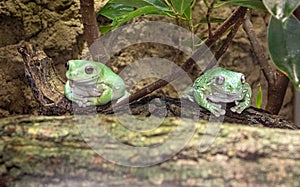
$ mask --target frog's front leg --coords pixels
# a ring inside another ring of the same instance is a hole
[[[236,106],[232,107],[230,110],[233,112],[242,113],[242,111],[249,107],[250,107],[251,103],[251,97],[252,93],[250,85],[247,83],[246,82],[243,90],[243,100],[239,101],[235,101]]]
[[[111,88],[108,86],[104,84],[99,84],[98,87],[102,92],[100,96],[91,97],[87,97],[87,101],[86,106],[98,105],[102,105],[106,104],[112,100],[112,96],[113,92],[112,88]]]
[[[225,115],[226,112],[223,108],[222,110],[222,105],[214,103],[208,100],[206,95],[205,93],[201,91],[201,89],[199,90],[195,90],[194,95],[196,100],[198,104],[208,110],[214,115],[217,117],[222,116],[220,115]]]
[[[65,95],[70,101],[74,102],[80,106],[85,106],[88,101],[87,97],[81,96],[76,93],[78,92],[77,88],[73,88],[70,86],[70,82],[68,81],[67,81],[64,89],[64,93]]]

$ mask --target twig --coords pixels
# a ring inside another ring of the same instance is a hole
[[[239,19],[244,17],[247,11],[247,8],[243,7],[239,7],[221,26],[215,31],[211,38],[208,39],[205,43],[205,45],[202,45],[182,66],[182,69],[187,72],[189,72],[189,71],[195,63],[193,59],[199,59],[199,57],[201,57],[207,48],[207,47],[211,47],[229,28],[239,20]]]
[[[98,30],[98,25],[96,19],[94,8],[94,0],[80,0],[80,6],[82,18],[82,20],[84,27],[84,32],[85,38],[87,42],[88,46],[91,46],[94,42],[100,35],[99,28]]]
[[[244,18],[240,18],[237,22],[233,27],[231,31],[227,36],[227,37],[224,42],[220,49],[219,49],[215,55],[216,60],[219,60],[224,53],[225,53],[233,39],[237,32],[239,28],[242,24],[244,20]]]
[[[268,62],[268,61],[264,54],[263,49],[260,44],[255,33],[253,29],[253,26],[248,16],[246,16],[246,18],[244,22],[244,29],[247,34],[249,39],[254,53],[257,60],[261,67],[265,77],[267,78],[268,83],[273,84],[274,82],[274,77],[272,72],[274,72],[274,70]]]
[[[209,38],[212,37],[213,34],[211,28],[211,21],[210,17],[211,11],[213,7],[214,3],[214,1],[213,1],[208,8],[207,11],[206,17],[208,29]]]
[[[240,18],[233,27],[229,34],[227,36],[223,43],[223,44],[217,52],[216,51],[215,58],[217,60],[214,60],[210,63],[209,63],[205,69],[202,73],[203,73],[210,69],[214,66],[216,65],[216,63],[227,50],[229,46],[230,42],[231,43],[239,28],[244,21],[244,18]]]
[[[300,5],[293,13],[298,19],[300,22]]]
[[[227,31],[229,27],[236,23],[236,22],[239,18],[244,17],[247,11],[247,8],[243,7],[239,7],[222,25],[216,30],[211,38],[204,43],[209,47],[217,40]]]
[[[237,20],[244,17],[247,11],[247,8],[243,7],[239,7],[214,33],[211,38],[210,38],[202,45],[201,46],[181,67],[185,72],[189,72],[189,71],[195,63],[194,59],[199,59],[207,49],[207,47],[209,47],[217,41],[228,29],[230,27],[237,22]],[[117,107],[141,98],[166,85],[170,82],[182,76],[182,71],[178,70],[170,75],[164,77],[146,87],[139,90],[128,98],[121,101],[114,105],[113,107]]]

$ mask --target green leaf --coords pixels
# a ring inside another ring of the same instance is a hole
[[[191,7],[189,7],[185,10],[184,15],[187,20],[191,20]]]
[[[264,10],[265,12],[266,8],[262,2],[261,0],[229,0],[227,1],[217,2],[214,6],[214,8],[218,8],[225,5],[232,5],[245,7],[255,9]]]
[[[263,0],[263,2],[269,12],[276,18],[282,21],[283,22],[287,21],[286,20],[300,4],[300,1],[298,0]]]
[[[263,97],[261,85],[259,83],[258,87],[259,87],[256,98],[256,108],[261,108],[262,100],[262,95]]]
[[[291,15],[284,24],[279,20],[273,17],[271,18],[268,29],[268,42],[269,50],[272,60],[281,71],[285,72],[295,87],[296,89],[300,90],[300,43],[300,23],[298,19],[292,15]]]
[[[113,26],[111,25],[106,25],[104,26],[100,26],[99,29],[102,35],[106,34],[107,33],[112,30]]]
[[[150,5],[149,4],[149,3],[143,0],[111,0],[107,2],[110,4],[120,4],[132,7],[138,8],[146,6]]]
[[[172,4],[174,8],[181,17],[185,12],[187,8],[192,4],[190,3],[194,0],[171,0]]]
[[[169,10],[169,8],[166,4],[159,0],[143,0],[148,3],[149,3],[149,4],[161,9],[165,9]]]
[[[135,10],[135,8],[131,6],[120,4],[112,4],[108,3],[97,13],[104,16],[112,20],[117,17],[128,13]]]
[[[151,5],[159,9],[168,10],[169,10],[169,7],[161,1],[159,0],[110,0],[107,4],[98,11],[98,14],[102,15],[112,20],[123,15],[125,15],[140,8],[147,6],[151,6]]]
[[[160,9],[157,8],[153,6],[146,6],[141,8],[140,8],[125,15],[117,17],[114,19],[112,24],[114,28],[116,28],[130,20],[136,17],[146,14],[153,14],[166,15],[166,13]]]

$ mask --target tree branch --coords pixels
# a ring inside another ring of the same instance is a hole
[[[300,19],[300,5],[293,13],[298,19],[299,21]]]
[[[206,18],[207,22],[208,32],[209,38],[212,37],[213,33],[212,35],[211,24],[211,16],[210,15],[213,8],[215,2],[213,1],[210,5],[207,10]]]
[[[274,70],[270,64],[269,64],[267,59],[264,54],[263,49],[261,46],[253,29],[253,26],[248,16],[246,16],[246,18],[244,22],[244,29],[246,33],[247,34],[252,47],[253,51],[258,62],[259,63],[265,77],[270,84],[274,84],[274,78],[273,74]]]
[[[91,46],[95,40],[99,37],[100,37],[100,33],[99,31],[95,13],[94,8],[94,0],[80,0],[80,6],[82,18],[83,26],[84,24],[84,32],[85,38],[87,42],[88,46]]]
[[[281,108],[284,98],[289,81],[289,80],[284,74],[279,71],[274,69],[268,62],[268,61],[265,56],[262,48],[253,29],[252,23],[251,22],[248,16],[247,16],[244,23],[244,29],[247,34],[251,44],[254,53],[257,60],[261,67],[268,84],[268,99],[267,103],[266,110],[272,113],[273,114],[278,114]]]

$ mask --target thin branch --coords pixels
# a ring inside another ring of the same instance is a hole
[[[227,36],[223,43],[223,44],[217,52],[216,51],[215,58],[217,60],[214,60],[210,63],[209,63],[205,69],[202,73],[203,73],[210,69],[214,66],[215,66],[217,62],[221,57],[227,50],[229,46],[237,32],[239,28],[242,24],[244,22],[244,18],[240,18],[233,27],[229,34]]]
[[[216,30],[211,38],[204,43],[209,47],[225,33],[228,29],[230,27],[234,24],[235,24],[238,19],[245,16],[246,12],[247,12],[247,8],[243,7],[239,7],[222,25]]]
[[[298,7],[293,13],[298,19],[300,22],[300,6],[298,6]]]
[[[272,72],[274,72],[274,70],[270,64],[269,64],[267,59],[264,54],[263,49],[259,42],[255,33],[253,29],[253,26],[248,16],[246,16],[246,18],[244,22],[244,29],[247,34],[249,39],[254,53],[257,60],[261,67],[264,74],[268,82],[268,83],[273,84],[274,82],[274,76]]]
[[[210,16],[212,9],[214,5],[214,1],[213,1],[208,8],[207,11],[206,17],[208,29],[209,38],[212,37],[213,34],[211,28],[211,18],[210,20],[211,17]]]
[[[268,61],[265,56],[262,48],[253,29],[253,27],[249,17],[246,17],[244,24],[244,29],[248,36],[253,50],[256,58],[261,67],[265,77],[266,77],[268,85],[268,99],[267,103],[266,110],[272,113],[273,114],[278,114],[281,108],[284,98],[289,81],[289,80],[284,74],[279,71],[274,69],[268,62]]]
[[[237,22],[233,27],[231,31],[227,36],[227,37],[224,42],[220,49],[219,49],[215,55],[216,60],[219,60],[224,53],[225,53],[233,39],[237,32],[239,28],[242,24],[244,20],[244,18],[240,18]]]
[[[88,46],[91,46],[94,42],[100,35],[99,28],[98,30],[98,25],[96,19],[96,17],[94,9],[94,0],[80,0],[80,6],[82,18],[82,20],[84,27],[84,32],[85,38],[87,42]]]
[[[194,59],[198,59],[206,52],[207,48],[214,44],[227,30],[241,18],[245,18],[244,17],[247,11],[247,8],[243,7],[239,7],[214,33],[211,38],[210,38],[205,42],[205,46],[204,43],[181,67],[185,72],[189,72],[189,71],[195,63]],[[139,90],[128,98],[121,101],[114,105],[113,107],[117,107],[141,98],[166,85],[170,82],[182,76],[183,72],[179,70],[169,75],[164,77],[146,87]]]

